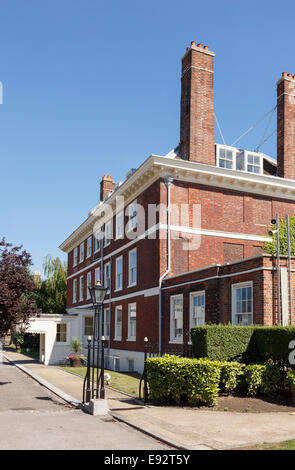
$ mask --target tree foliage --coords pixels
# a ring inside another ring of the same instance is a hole
[[[30,254],[22,249],[22,245],[13,247],[12,243],[7,243],[4,238],[0,242],[0,336],[13,329],[17,324],[22,323],[27,324],[30,317],[34,316],[38,313],[38,309],[36,305],[35,286],[31,275],[29,269],[32,263]]]
[[[46,279],[42,281],[36,279],[37,295],[37,304],[43,313],[66,313],[67,278],[67,268],[66,263],[64,263],[57,257],[53,258],[50,255],[46,256],[43,264],[43,268]]]
[[[279,235],[280,255],[288,255],[287,242],[287,224],[286,218],[279,221]],[[289,219],[290,232],[290,236],[291,256],[295,256],[295,216],[290,216]],[[264,250],[268,253],[275,255],[277,251],[277,234],[274,234],[272,241],[266,242],[264,246]],[[271,226],[269,230],[274,230]]]

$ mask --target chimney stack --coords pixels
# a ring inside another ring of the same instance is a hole
[[[180,148],[180,154],[184,159],[215,166],[215,148],[214,125],[214,89],[213,91],[214,58],[215,54],[209,50],[208,46],[202,46],[202,44],[196,44],[193,40],[182,59],[181,96]]]
[[[292,75],[284,72],[281,78],[277,83],[277,173],[279,177],[295,180],[295,79]]]
[[[114,180],[113,179],[110,175],[104,175],[100,183],[100,201],[104,201],[104,200],[108,194],[112,193],[116,185]]]

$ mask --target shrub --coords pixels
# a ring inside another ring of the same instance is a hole
[[[290,352],[289,345],[290,341],[295,339],[295,326],[274,326],[272,327],[261,327],[256,329],[255,334],[256,342],[261,362],[266,362],[269,360],[284,365],[290,366],[288,357]]]
[[[241,382],[243,376],[245,365],[237,362],[223,362],[221,364],[220,385],[220,389],[224,392],[230,393],[234,391]]]
[[[252,396],[254,396],[259,392],[266,394],[270,394],[276,391],[280,383],[281,377],[281,373],[279,367],[273,364],[253,364],[251,365],[247,365],[244,370],[244,379],[247,389],[247,393]]]
[[[147,375],[151,399],[160,402],[175,402],[177,403],[186,402],[190,404],[196,404],[205,403],[211,406],[215,404],[219,393],[219,388],[221,367],[221,363],[217,361],[211,361],[207,359],[196,359],[180,358],[176,356],[164,355],[166,356],[147,359]]]
[[[286,375],[286,384],[289,386],[290,390],[294,391],[295,389],[295,372],[293,369],[292,371],[288,371]]]
[[[193,327],[191,330],[191,337],[194,357],[198,358],[202,357],[206,357],[212,360],[227,361],[234,361],[250,363],[251,362],[259,362],[258,353],[254,335],[255,326],[243,326],[223,325],[224,324],[215,325],[211,324],[198,327]]]

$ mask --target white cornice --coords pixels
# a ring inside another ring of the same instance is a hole
[[[190,161],[154,155],[151,155],[116,191],[112,193],[105,203],[112,205],[115,209],[116,198],[124,196],[126,206],[140,194],[157,180],[170,174],[174,179],[219,188],[225,188],[243,193],[249,193],[288,200],[295,200],[295,181],[277,177],[265,175],[259,175],[233,170],[226,169]],[[94,225],[101,218],[101,225],[107,220],[104,214],[105,204],[101,204],[59,247],[63,251],[68,252],[92,233]]]

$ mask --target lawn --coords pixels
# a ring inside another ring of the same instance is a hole
[[[115,389],[129,394],[138,397],[138,391],[140,378],[139,374],[135,372],[131,372],[121,373],[110,370],[105,370],[105,372],[109,373],[111,377],[111,382],[110,386]],[[86,367],[76,367],[64,366],[63,369],[80,376],[85,378],[86,371]],[[96,376],[96,369],[95,371],[95,378]]]
[[[290,450],[295,450],[295,440],[286,440],[288,441],[284,441],[272,444],[268,443],[258,444],[252,447],[237,448],[236,450],[277,450],[281,451]]]

